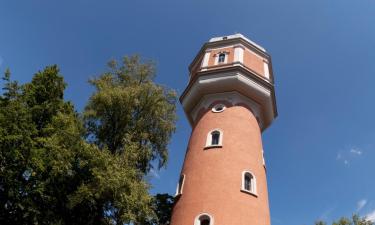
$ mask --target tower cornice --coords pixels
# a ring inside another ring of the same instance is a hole
[[[180,101],[188,118],[191,125],[193,126],[195,121],[190,114],[193,109],[198,103],[200,99],[207,95],[216,93],[233,92],[233,91],[237,92],[261,105],[261,109],[264,116],[261,122],[263,125],[262,130],[266,129],[271,123],[274,118],[277,117],[277,111],[274,85],[269,81],[252,72],[240,65],[231,65],[231,66],[217,69],[198,72],[190,81],[187,87],[180,97]]]

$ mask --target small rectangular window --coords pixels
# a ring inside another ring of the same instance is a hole
[[[176,195],[178,195],[182,194],[183,188],[184,183],[185,175],[180,175],[180,176],[177,188]]]
[[[219,53],[218,63],[224,63],[225,61],[225,57],[227,56],[223,53],[221,53],[220,55]]]

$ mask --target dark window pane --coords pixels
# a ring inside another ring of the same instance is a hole
[[[208,219],[205,219],[201,220],[201,221],[200,225],[210,225],[210,220]]]
[[[244,182],[244,186],[245,190],[251,191],[251,182],[252,178],[251,174],[247,173],[245,175]]]
[[[223,63],[225,60],[225,54],[220,54],[219,57],[218,61],[219,63]]]
[[[219,132],[212,132],[212,138],[211,145],[217,145],[219,144],[220,134]]]

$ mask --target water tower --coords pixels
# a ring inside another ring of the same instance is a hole
[[[263,152],[261,133],[269,126],[277,115],[271,60],[265,49],[240,34],[213,38],[203,45],[199,52],[189,67],[190,77],[189,83],[180,99],[187,117],[192,127],[192,131],[177,188],[176,199],[171,218],[171,225],[270,225],[270,219],[265,162]]]

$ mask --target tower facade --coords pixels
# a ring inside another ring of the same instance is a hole
[[[266,168],[263,153],[261,135],[262,131],[268,127],[277,115],[271,60],[265,49],[240,34],[214,38],[205,43],[189,67],[190,77],[189,83],[180,99],[187,117],[192,127],[192,131],[185,157],[176,193],[176,199],[171,218],[171,225],[270,225],[270,220],[266,174]]]

